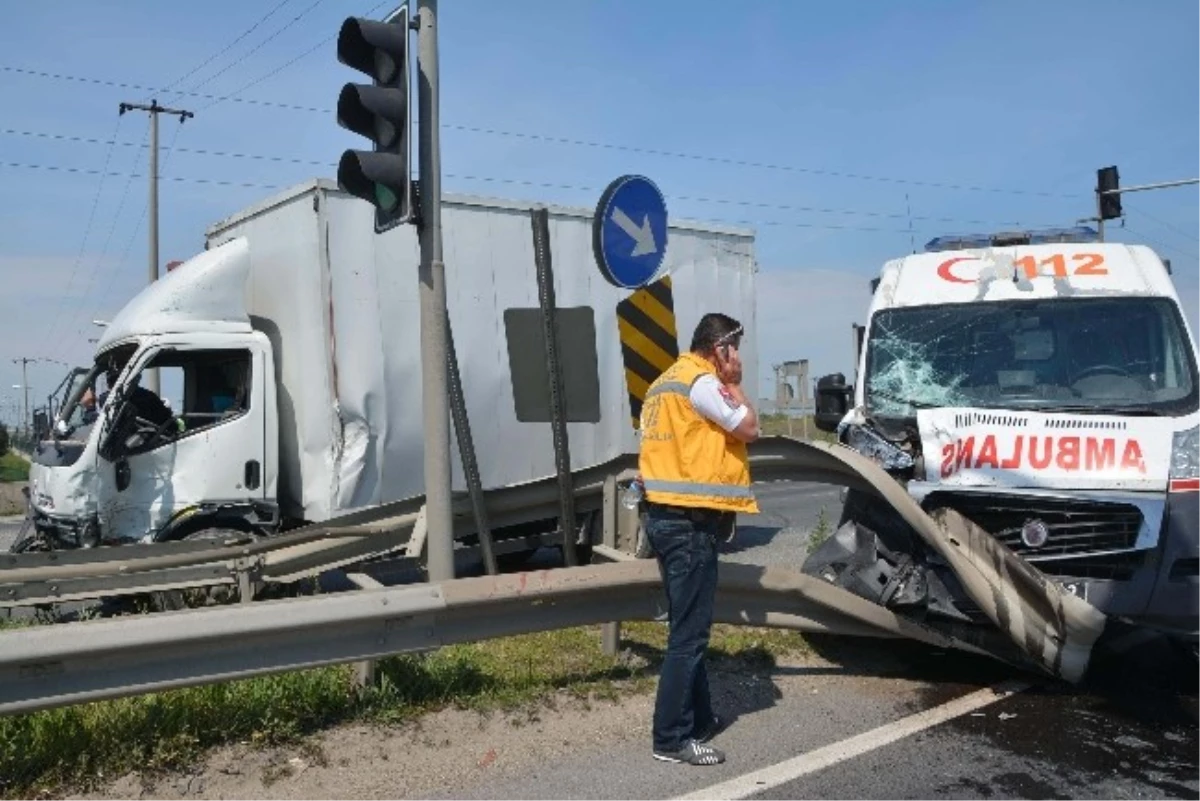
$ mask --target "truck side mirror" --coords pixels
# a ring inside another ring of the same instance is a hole
[[[853,389],[851,385],[846,384],[844,374],[835,373],[819,378],[817,382],[815,402],[816,407],[814,419],[816,427],[820,430],[831,433],[836,431],[839,424],[845,415],[849,411]]]

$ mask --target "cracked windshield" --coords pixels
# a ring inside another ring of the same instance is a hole
[[[1063,303],[1059,301],[1028,301],[901,308],[881,311],[873,319],[867,363],[867,406],[878,416],[913,417],[919,408],[959,406],[1093,412],[1168,414],[1196,403],[1196,367],[1187,349],[1182,323],[1170,303],[1150,298],[1101,298]]]

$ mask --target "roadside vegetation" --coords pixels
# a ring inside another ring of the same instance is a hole
[[[28,480],[30,463],[10,450],[9,452],[0,455],[0,482],[24,482]]]
[[[8,448],[6,431],[0,441],[0,466],[0,516],[15,515],[23,513],[25,509],[25,502],[20,490],[28,480],[29,470],[29,463]]]
[[[272,746],[298,741],[329,726],[351,722],[397,725],[422,714],[450,706],[491,712],[552,703],[556,693],[565,692],[593,702],[652,689],[665,644],[665,623],[623,623],[621,651],[615,658],[602,654],[599,626],[583,627],[446,647],[423,654],[399,656],[380,661],[376,686],[361,691],[353,683],[351,666],[336,666],[0,718],[0,796],[7,798],[58,795],[70,789],[93,788],[131,771],[152,774],[183,768],[198,761],[209,748],[236,743]],[[777,658],[807,650],[806,642],[795,632],[716,625],[709,649],[715,665],[768,669]]]
[[[832,534],[833,530],[825,507],[821,507],[817,521],[809,535],[806,554],[811,554],[817,550],[828,538]]]

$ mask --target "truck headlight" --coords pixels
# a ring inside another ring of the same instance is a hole
[[[1176,432],[1173,437],[1173,441],[1169,476],[1171,480],[1200,478],[1200,425],[1185,430]]]

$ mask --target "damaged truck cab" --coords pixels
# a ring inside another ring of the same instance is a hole
[[[136,296],[104,330],[92,368],[76,384],[57,419],[54,438],[43,441],[36,450],[30,476],[30,517],[36,534],[21,541],[32,547],[78,547],[182,539],[199,534],[271,531],[276,523],[274,431],[276,409],[273,354],[267,335],[252,329],[241,298],[249,265],[245,240],[197,256],[187,267]],[[149,386],[154,372],[160,377],[161,395]],[[162,396],[175,395],[174,405]]]
[[[858,386],[849,386],[841,375],[823,377],[817,385],[817,425],[886,469],[928,512],[951,508],[980,526],[1033,566],[1108,615],[1162,631],[1196,645],[1198,624],[1198,540],[1200,449],[1196,347],[1167,267],[1148,247],[1098,242],[1090,228],[934,240],[922,252],[886,263],[876,282],[858,358]],[[954,580],[904,524],[869,495],[851,490],[838,532],[806,562],[805,569],[887,606],[962,624],[983,620]]]

